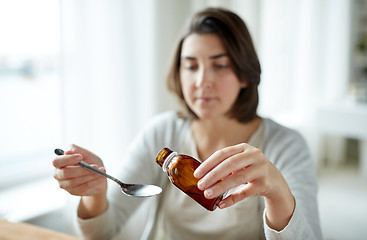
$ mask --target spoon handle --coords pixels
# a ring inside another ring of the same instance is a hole
[[[77,164],[87,169],[104,176],[114,181],[120,185],[120,186],[124,186],[126,185],[119,180],[109,175],[104,172],[99,170],[100,169],[95,168],[88,164],[83,161],[81,161]],[[55,153],[58,155],[64,155],[64,151],[61,149],[55,149]]]
[[[77,164],[87,169],[104,176],[114,181],[120,185],[124,185],[121,181],[116,178],[115,178],[104,172],[96,168],[95,168],[88,164],[83,161],[81,161]]]

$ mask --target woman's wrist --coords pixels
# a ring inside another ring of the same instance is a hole
[[[90,196],[85,196],[81,197],[79,205],[77,211],[78,217],[83,219],[87,219],[99,216],[100,215],[106,211],[108,204],[106,193],[100,193],[102,194],[98,194]]]
[[[270,197],[265,197],[265,201],[266,211],[265,213],[266,223],[270,228],[275,230],[280,231],[285,228],[288,224],[293,214],[295,207],[295,200],[287,184],[287,188],[278,195]]]

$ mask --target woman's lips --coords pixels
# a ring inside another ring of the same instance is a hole
[[[215,98],[209,97],[197,97],[195,100],[200,103],[207,103],[211,102],[215,100]]]

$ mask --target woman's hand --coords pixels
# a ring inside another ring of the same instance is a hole
[[[103,164],[100,158],[87,150],[73,144],[71,150],[65,152],[66,155],[58,156],[54,159],[53,164],[55,168],[54,177],[59,183],[60,188],[61,188],[73,195],[80,196],[89,196],[106,192],[107,186],[107,182],[106,178],[102,176],[77,165],[81,160],[103,171],[105,171]]]
[[[247,144],[244,143],[225,148],[217,151],[201,164],[195,171],[194,176],[200,179],[198,183],[198,188],[204,191],[205,198],[214,198],[233,188],[237,187],[244,184],[244,186],[224,199],[219,204],[219,208],[223,209],[232,205],[246,198],[256,194],[263,196],[265,198],[267,223],[272,229],[280,230],[284,228],[288,223],[293,213],[295,201],[286,181],[280,172],[264,155],[260,150]]]
[[[105,171],[103,163],[99,157],[87,150],[73,144],[71,150],[65,152],[66,155],[58,156],[54,159],[53,164],[55,168],[54,177],[58,182],[60,187],[73,195],[82,196],[78,209],[78,216],[84,219],[91,218],[99,215],[107,209],[107,200],[106,196],[107,188],[107,180],[105,177],[77,165],[81,160],[100,170]]]

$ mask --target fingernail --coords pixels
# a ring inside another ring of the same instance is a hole
[[[73,152],[75,151],[75,146],[76,145],[72,144],[70,146],[70,151],[74,151]]]
[[[206,196],[207,197],[209,198],[213,196],[213,190],[211,189],[207,189],[207,191],[206,189],[204,193]]]
[[[201,179],[200,181],[199,179],[198,186],[200,189],[206,188],[205,187],[205,182]]]
[[[199,178],[200,178],[201,172],[202,171],[195,170],[194,173],[194,177]]]
[[[65,153],[66,155],[69,154],[73,154],[74,152],[74,148],[70,147]]]
[[[219,208],[225,208],[226,206],[227,205],[223,202],[220,202],[219,204]]]

